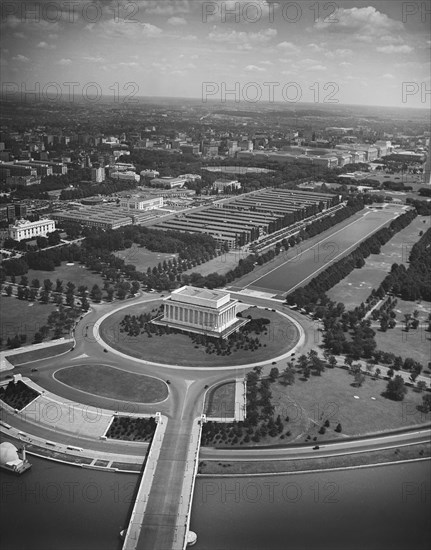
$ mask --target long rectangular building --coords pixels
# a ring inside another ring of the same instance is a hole
[[[258,192],[249,193],[236,198],[202,210],[185,214],[180,214],[176,217],[162,222],[155,226],[160,229],[202,233],[208,233],[221,244],[226,242],[230,248],[241,246],[252,242],[262,235],[270,234],[335,205],[339,203],[339,197],[335,195],[302,191],[269,188]]]

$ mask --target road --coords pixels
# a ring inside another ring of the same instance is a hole
[[[370,438],[362,438],[329,443],[320,443],[318,449],[314,450],[311,445],[305,446],[293,446],[282,448],[277,448],[229,449],[224,449],[202,448],[200,454],[200,458],[208,460],[229,461],[240,461],[287,460],[291,459],[324,458],[340,455],[352,454],[362,452],[383,450],[389,448],[395,448],[404,445],[429,442],[431,437],[431,428],[411,430],[389,435],[383,435]]]

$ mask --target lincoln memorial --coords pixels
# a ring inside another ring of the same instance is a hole
[[[229,292],[217,290],[211,290],[189,286],[184,286],[173,291],[170,296],[164,299],[164,312],[162,317],[153,321],[158,324],[187,331],[225,337],[247,322],[247,319],[236,318],[238,301],[231,298]]]

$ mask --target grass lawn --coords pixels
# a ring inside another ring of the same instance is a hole
[[[126,264],[130,264],[135,265],[137,270],[140,271],[146,272],[149,266],[151,268],[156,267],[165,260],[167,261],[172,259],[178,257],[178,254],[169,254],[156,252],[152,252],[143,247],[140,247],[136,244],[134,242],[131,248],[123,250],[113,253],[118,257],[124,260]]]
[[[259,441],[244,441],[245,431],[243,430],[234,446],[253,447],[272,445],[300,444],[307,443],[314,444],[341,438],[354,437],[398,429],[431,421],[431,413],[424,414],[417,410],[417,406],[421,404],[423,393],[419,393],[410,388],[403,402],[397,402],[381,397],[387,386],[387,380],[375,380],[367,376],[361,388],[351,386],[354,380],[344,369],[326,369],[322,376],[311,376],[308,381],[301,380],[298,375],[293,385],[285,386],[276,381],[270,384],[271,403],[274,407],[273,419],[280,415],[284,430],[272,437],[268,435],[261,436]],[[235,430],[235,425],[227,423],[231,428],[231,438],[220,438],[220,434],[209,440],[208,446],[220,448],[231,448],[233,444],[232,440]],[[329,421],[324,433],[319,433],[320,428]],[[340,433],[334,430],[340,423],[342,428]]]
[[[209,417],[233,417],[235,410],[235,390],[236,382],[227,382],[227,383],[220,385],[209,391],[206,397],[205,408],[205,414]]]
[[[74,388],[105,397],[133,402],[146,403],[154,403],[164,400],[168,395],[168,390],[166,384],[160,380],[146,376],[122,371],[118,369],[102,365],[101,366],[79,365],[80,366],[68,367],[60,370],[55,373],[55,378],[61,382]]]
[[[2,341],[1,349],[7,349],[6,344],[8,336],[12,338],[17,334],[27,334],[27,339],[25,345],[33,344],[34,335],[46,323],[50,313],[56,310],[55,304],[43,304],[36,302],[31,302],[20,300],[14,297],[10,297],[0,296],[1,326],[0,332]]]
[[[240,251],[236,250],[227,252],[205,263],[184,272],[186,274],[190,274],[196,272],[206,277],[208,274],[216,272],[220,275],[224,275],[229,271],[237,267],[240,259],[245,259],[249,254],[249,252]]]
[[[389,329],[385,332],[380,331],[378,328],[374,328],[375,332],[375,339],[377,343],[377,349],[384,351],[393,353],[404,358],[409,357],[419,362],[426,368],[431,359],[431,333],[426,331],[427,325],[426,320],[431,310],[431,303],[423,301],[421,302],[410,302],[399,299],[395,307],[397,326],[393,329]],[[420,325],[416,330],[410,329],[408,333],[404,329],[403,319],[405,314],[413,314],[413,310],[418,310]]]
[[[365,261],[365,265],[360,269],[355,269],[346,277],[326,293],[330,299],[336,302],[342,302],[348,311],[361,304],[370,295],[373,288],[377,288],[390,270],[391,266],[395,263],[407,265],[408,258],[412,247],[420,238],[419,231],[425,231],[429,226],[429,219],[425,216],[417,216],[410,225],[394,235],[392,239],[381,248],[380,254],[371,254]]]
[[[8,362],[15,366],[19,366],[30,362],[52,357],[62,354],[72,349],[73,341],[68,341],[70,342],[60,343],[61,344],[41,348],[30,351],[8,356],[6,352],[6,355]]]
[[[237,365],[269,360],[290,350],[298,340],[298,332],[295,326],[286,318],[274,312],[253,308],[242,312],[244,317],[250,314],[254,318],[266,317],[271,321],[266,335],[262,334],[258,337],[263,346],[254,351],[241,349],[227,356],[206,353],[203,346],[196,347],[189,336],[184,334],[154,335],[150,338],[144,333],[136,337],[120,331],[120,323],[126,314],[137,315],[150,311],[155,313],[161,302],[153,302],[147,305],[141,304],[116,312],[102,323],[100,333],[103,339],[112,347],[124,353],[138,358],[161,363],[186,366],[191,367]]]
[[[284,424],[292,433],[288,440],[297,443],[304,442],[307,435],[311,435],[311,440],[322,441],[348,436],[357,436],[405,427],[431,421],[431,413],[425,414],[418,411],[416,407],[422,403],[422,395],[409,388],[403,402],[396,402],[380,396],[386,389],[387,381],[375,380],[367,376],[361,388],[352,387],[353,377],[342,368],[327,369],[321,376],[312,376],[305,382],[297,378],[293,385],[285,387],[276,382],[271,385],[272,402],[275,407],[275,417],[278,413],[284,418],[288,415],[290,420]],[[330,424],[324,435],[318,434],[318,430],[327,419]],[[339,422],[343,431],[339,434],[334,430]]]
[[[423,444],[411,445],[397,449],[390,449],[324,458],[302,459],[280,461],[268,460],[260,462],[242,461],[237,461],[230,463],[204,460],[199,463],[199,473],[208,475],[225,473],[246,475],[258,473],[265,473],[286,472],[334,468],[391,462],[427,457],[431,457],[431,447],[429,443]]]
[[[100,274],[94,273],[89,270],[84,266],[78,263],[68,266],[66,262],[63,262],[61,266],[57,267],[54,271],[28,270],[27,276],[30,283],[34,279],[38,279],[42,286],[45,279],[50,279],[54,284],[57,279],[63,280],[64,287],[69,281],[75,284],[77,288],[82,285],[87,286],[90,291],[94,284],[96,284],[102,289],[104,281]],[[17,277],[17,282],[19,282],[20,277]]]

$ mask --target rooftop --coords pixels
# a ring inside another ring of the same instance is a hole
[[[194,297],[210,300],[217,300],[229,294],[223,291],[212,290],[190,286],[185,286],[177,290],[176,294],[179,294],[183,296]]]

